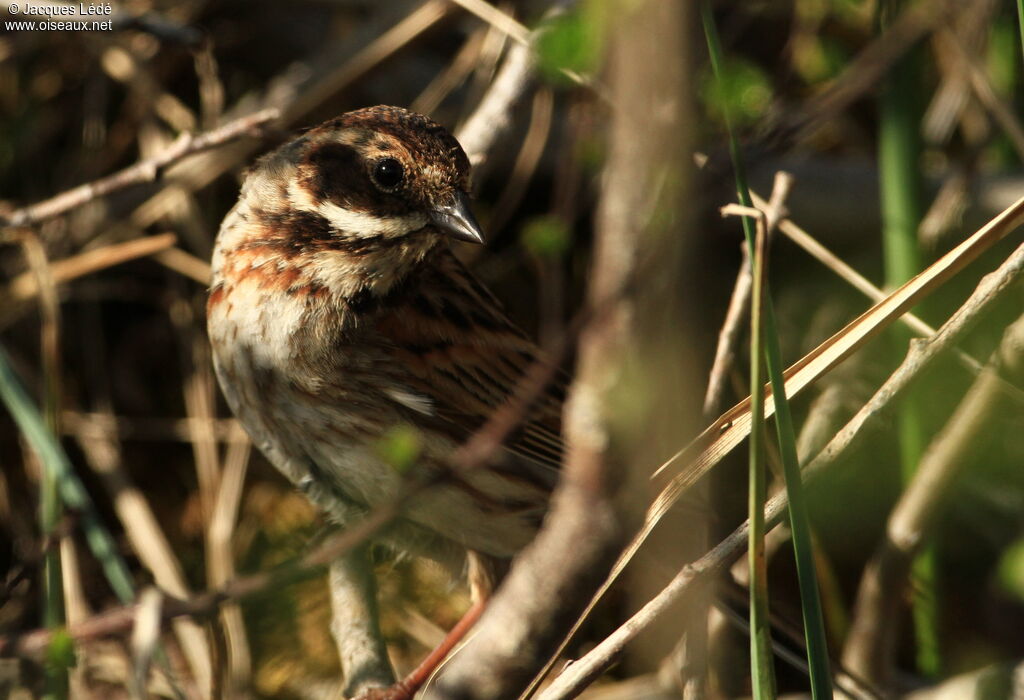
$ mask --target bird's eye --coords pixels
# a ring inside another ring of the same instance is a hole
[[[372,176],[376,184],[383,189],[388,190],[395,188],[402,182],[404,175],[404,171],[403,167],[399,161],[393,158],[383,158],[374,165]]]

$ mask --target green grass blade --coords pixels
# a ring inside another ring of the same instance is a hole
[[[773,392],[776,415],[776,425],[785,477],[791,530],[805,632],[812,697],[818,699],[831,698],[833,694],[827,640],[814,557],[812,536],[805,492],[799,464],[793,420],[788,400],[785,395],[781,352],[777,336],[766,338],[766,356]],[[774,310],[770,305],[766,305],[766,327],[775,328]]]
[[[832,698],[831,672],[822,611],[815,570],[810,526],[796,448],[796,441],[791,414],[785,393],[781,352],[774,312],[767,285],[764,281],[763,315],[764,327],[764,354],[772,387],[776,413],[776,422],[786,481],[794,549],[801,595],[812,697],[816,699]],[[752,206],[745,168],[738,144],[730,126],[727,110],[723,110],[735,174],[739,202],[745,206]],[[720,70],[722,54],[709,4],[704,2],[702,9],[712,68],[717,77]],[[748,218],[743,218],[744,234],[750,251],[755,252],[753,225]],[[763,416],[763,405],[755,405],[753,401],[758,392],[752,392],[752,417]],[[751,531],[755,525],[755,518],[751,516]],[[753,286],[756,291],[758,283],[756,278]],[[752,450],[755,433],[751,434]]]
[[[754,698],[774,698],[776,694],[770,622],[765,545],[765,523],[764,512],[767,493],[765,459],[764,382],[762,376],[763,355],[764,259],[764,235],[760,234],[751,256],[752,272],[750,378],[752,422],[749,450],[748,518],[750,523],[748,553],[749,564],[752,688]]]
[[[751,361],[750,370],[752,425],[749,447],[748,505],[750,526],[748,540],[750,611],[750,646],[752,694],[756,700],[767,700],[776,697],[776,692],[769,612],[767,577],[767,566],[764,548],[765,525],[764,510],[766,497],[764,395],[762,372],[763,353],[762,349],[763,255],[755,255],[755,237],[749,217],[742,217],[745,238],[750,251],[753,279],[753,295],[751,305]],[[712,67],[716,80],[721,81],[721,50],[709,2],[702,3],[702,19]],[[738,146],[733,136],[727,105],[723,103],[722,110],[734,163],[739,164]],[[746,201],[740,201],[750,207],[748,194]]]
[[[42,417],[12,370],[5,350],[0,346],[0,397],[26,440],[37,454],[43,469],[55,481],[61,498],[66,505],[80,514],[82,529],[87,543],[101,565],[107,579],[118,598],[125,604],[134,600],[133,586],[127,565],[118,553],[113,539],[99,521],[94,507],[84,487],[72,469],[66,454],[53,434],[46,426]]]
[[[921,179],[918,165],[921,153],[920,128],[922,109],[917,94],[917,81],[921,78],[913,51],[891,69],[883,86],[879,101],[879,132],[878,137],[880,193],[885,274],[887,287],[896,288],[921,271],[921,256],[917,239],[917,233],[921,218]],[[936,550],[931,542],[914,561],[912,575],[915,582],[912,606],[918,670],[928,677],[937,677],[941,669]],[[919,395],[910,393],[899,408],[896,418],[901,470],[905,484],[911,480],[926,446],[926,440]],[[879,21],[880,28],[905,5],[901,0],[889,0],[880,6]],[[897,355],[903,355],[911,336],[902,329],[893,329],[892,339]]]

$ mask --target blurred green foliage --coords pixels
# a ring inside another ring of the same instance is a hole
[[[1018,599],[1024,601],[1024,538],[1018,540],[1004,551],[998,566],[998,580],[1004,589]]]
[[[522,230],[522,243],[531,254],[541,258],[558,258],[562,256],[568,251],[571,241],[571,234],[564,222],[554,216],[544,215],[533,218],[526,222]]]
[[[552,19],[546,29],[540,35],[537,42],[538,69],[544,79],[557,86],[568,86],[574,84],[565,72],[580,75],[593,74],[599,68],[605,43],[605,14],[600,3],[588,2]]]
[[[419,430],[409,424],[401,423],[391,428],[381,439],[378,444],[378,453],[384,461],[398,472],[404,474],[413,466],[420,455],[422,450],[422,436]]]
[[[65,628],[55,629],[46,651],[46,663],[51,669],[60,670],[73,668],[76,664],[75,642]]]
[[[708,69],[701,75],[700,94],[708,113],[720,121],[727,113],[737,126],[754,123],[765,115],[772,97],[772,88],[767,76],[759,66],[743,58],[729,55],[723,62],[720,80],[716,82]]]

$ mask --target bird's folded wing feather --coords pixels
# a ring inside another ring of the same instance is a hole
[[[539,349],[506,317],[498,301],[447,251],[402,302],[379,316],[375,329],[387,340],[390,351],[405,370],[411,393],[395,399],[424,414],[420,420],[433,417],[430,427],[444,431],[460,443],[476,430],[512,395],[528,368],[539,356]],[[533,404],[521,428],[506,441],[506,449],[532,463],[531,476],[551,489],[562,461],[561,406],[564,396],[560,386],[549,387]]]

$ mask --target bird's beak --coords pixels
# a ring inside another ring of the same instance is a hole
[[[470,209],[468,196],[462,192],[456,192],[454,203],[446,206],[435,208],[430,214],[432,221],[440,230],[456,239],[481,244],[485,242],[481,229]]]

